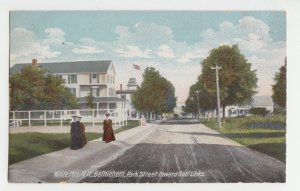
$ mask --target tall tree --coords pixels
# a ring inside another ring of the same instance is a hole
[[[211,95],[211,94],[205,87],[199,75],[198,80],[194,85],[193,84],[190,88],[188,97],[185,103],[185,112],[197,114],[195,113],[198,113],[198,100],[199,102],[199,106],[202,112],[203,111],[208,111],[212,110],[216,108],[216,95]],[[199,93],[195,92],[198,91],[199,91]]]
[[[77,99],[63,84],[63,80],[49,73],[45,70],[39,67],[33,67],[29,66],[23,68],[20,72],[10,76],[10,110],[21,110],[58,109],[72,109],[78,107]]]
[[[143,81],[140,87],[138,87],[136,92],[132,96],[132,102],[134,106],[137,110],[151,112],[158,114],[160,113],[173,111],[174,107],[176,107],[176,103],[175,90],[174,86],[170,82],[160,75],[160,74],[156,69],[152,67],[147,67],[143,75]]]
[[[284,65],[280,67],[279,71],[276,73],[274,78],[275,84],[273,85],[272,86],[273,93],[272,98],[274,102],[280,106],[285,108],[286,106],[286,76],[287,60],[285,57],[285,63]]]
[[[209,56],[203,60],[202,65],[202,73],[200,77],[203,82],[205,88],[212,95],[216,95],[216,82],[215,71],[210,68],[217,65],[223,67],[219,72],[219,78],[220,92],[221,106],[223,109],[223,119],[225,116],[225,107],[229,105],[242,104],[250,101],[252,97],[256,92],[257,83],[256,70],[251,70],[251,64],[246,60],[245,56],[241,54],[239,49],[237,45],[230,46],[224,45],[210,51]]]

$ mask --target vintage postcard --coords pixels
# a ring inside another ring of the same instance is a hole
[[[239,183],[286,183],[286,75],[288,62],[286,48],[286,11],[100,11],[10,11],[9,18],[9,148],[8,182],[13,183]]]

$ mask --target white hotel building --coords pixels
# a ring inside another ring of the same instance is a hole
[[[86,96],[93,95],[94,99],[94,105],[93,109],[98,109],[102,110],[104,109],[109,112],[116,109],[121,108],[125,108],[126,100],[121,98],[117,97],[115,87],[115,83],[116,73],[113,64],[111,60],[91,61],[60,62],[44,63],[37,63],[37,59],[33,59],[31,63],[20,64],[16,64],[10,68],[10,75],[21,71],[24,66],[31,66],[29,65],[40,67],[45,69],[51,73],[62,78],[64,80],[64,84],[78,99],[79,104],[81,109],[87,109],[86,100]]]

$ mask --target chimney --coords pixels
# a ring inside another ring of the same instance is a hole
[[[120,84],[120,89],[122,92],[122,84]]]
[[[32,66],[38,66],[38,64],[37,59],[33,58],[35,59],[32,59]]]

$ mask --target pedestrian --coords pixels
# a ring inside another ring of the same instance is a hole
[[[78,116],[78,121],[80,122],[80,126],[82,138],[82,146],[86,145],[87,143],[87,141],[85,133],[85,126],[81,121],[82,117],[80,116]]]
[[[147,126],[147,122],[143,114],[141,117],[141,122],[140,120],[141,126],[147,127],[145,126]]]
[[[115,140],[114,132],[112,126],[112,120],[108,117],[110,117],[110,114],[109,113],[105,114],[106,118],[103,122],[103,139],[101,139],[107,143]]]
[[[71,136],[71,142],[70,147],[72,150],[76,150],[82,148],[82,138],[80,126],[80,121],[79,123],[77,115],[74,115],[73,117],[72,115],[73,121],[71,124],[71,128],[70,132]]]

